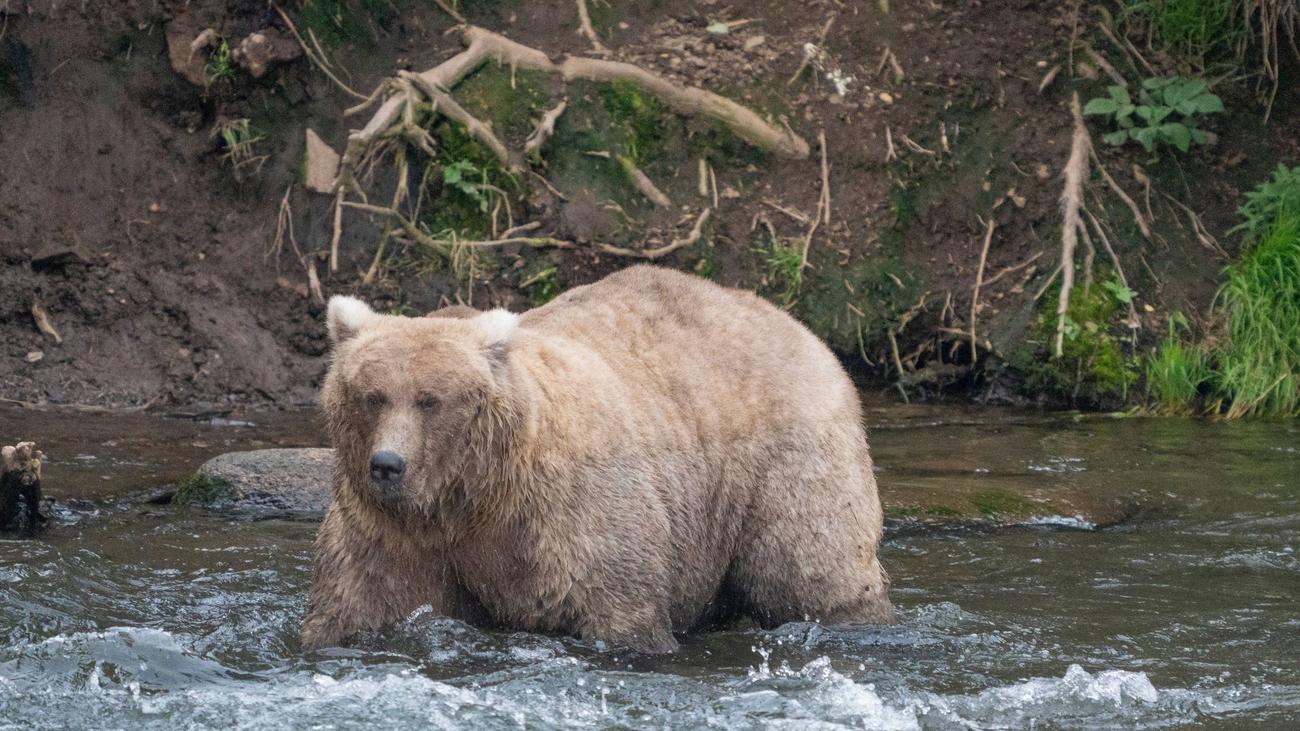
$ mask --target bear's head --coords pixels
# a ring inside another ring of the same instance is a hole
[[[340,478],[335,488],[352,490],[356,497],[391,511],[412,510],[425,515],[435,515],[461,496],[471,460],[484,448],[482,436],[500,424],[508,377],[507,356],[519,317],[502,309],[465,317],[409,317],[379,314],[356,298],[336,296],[329,301],[327,320],[332,349],[331,365],[322,390],[321,401],[334,445]]]

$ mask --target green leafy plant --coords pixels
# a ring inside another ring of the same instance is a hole
[[[1243,231],[1248,239],[1253,240],[1267,233],[1277,222],[1280,217],[1289,213],[1300,213],[1300,166],[1288,169],[1284,164],[1279,164],[1272,179],[1266,181],[1244,195],[1247,202],[1238,209],[1238,213],[1244,218],[1243,223],[1234,228],[1233,231]]]
[[[1124,285],[1122,281],[1116,276],[1102,283],[1103,288],[1113,296],[1116,301],[1122,304],[1130,304],[1136,296],[1136,292]]]
[[[220,138],[224,149],[223,158],[229,163],[237,178],[251,167],[256,172],[267,159],[267,155],[256,154],[256,145],[263,140],[263,136],[254,131],[248,118],[220,121],[213,130],[213,136]]]
[[[1207,92],[1205,79],[1160,78],[1145,79],[1136,104],[1125,87],[1114,85],[1108,87],[1108,96],[1095,98],[1089,101],[1084,110],[1085,115],[1111,117],[1118,129],[1102,136],[1106,142],[1113,145],[1121,145],[1131,140],[1138,142],[1149,152],[1153,152],[1157,143],[1166,143],[1186,153],[1192,143],[1202,144],[1207,141],[1207,134],[1198,128],[1199,116],[1225,111],[1222,101],[1217,95]]]
[[[1221,58],[1231,53],[1246,28],[1239,20],[1236,6],[1242,0],[1139,0],[1129,3],[1122,13],[1125,18],[1140,18],[1163,49],[1179,60],[1203,69],[1208,61]]]
[[[560,293],[561,289],[558,277],[557,267],[551,266],[539,270],[521,281],[518,287],[529,291],[533,306],[541,306],[552,300]]]
[[[489,204],[489,198],[485,191],[487,180],[487,172],[469,160],[457,160],[445,165],[443,169],[443,183],[474,200],[482,212],[487,212]],[[471,182],[470,177],[478,177],[480,182]]]
[[[224,80],[233,80],[235,76],[235,70],[230,47],[226,41],[222,40],[215,51],[210,56],[205,66],[205,73],[206,85],[208,89],[218,82]]]

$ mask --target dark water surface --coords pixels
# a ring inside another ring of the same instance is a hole
[[[636,657],[565,639],[484,631],[418,612],[371,649],[302,654],[295,635],[304,604],[315,524],[274,520],[250,521],[144,502],[142,490],[182,476],[205,454],[235,448],[319,442],[308,418],[279,417],[255,427],[164,422],[91,418],[0,412],[0,441],[36,433],[49,451],[47,490],[63,504],[56,522],[39,540],[0,539],[0,728],[350,728],[374,726],[456,728],[1180,728],[1297,728],[1300,722],[1300,435],[1296,422],[1235,424],[1147,419],[1077,419],[929,409],[869,413],[880,479],[896,493],[1034,486],[1139,495],[1148,508],[1120,526],[1094,531],[1047,515],[1041,526],[979,531],[894,531],[882,550],[902,622],[889,628],[850,628],[795,624],[769,632],[744,629],[684,639],[682,651],[666,658]]]

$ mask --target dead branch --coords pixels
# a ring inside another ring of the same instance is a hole
[[[37,299],[33,299],[30,308],[30,312],[38,330],[45,335],[51,337],[58,344],[62,344],[63,339],[43,305]]]
[[[566,98],[556,106],[546,112],[538,122],[533,131],[526,140],[524,147],[525,155],[530,159],[536,159],[540,157],[541,149],[554,134],[557,122],[566,110],[568,103]]]
[[[1038,252],[1021,263],[1003,268],[990,277],[983,281],[983,286],[987,287],[991,286],[1006,276],[1029,266],[1043,255],[1043,252]]]
[[[898,380],[894,383],[905,403],[911,403],[902,382],[905,375],[900,355],[894,328],[887,328],[887,336],[890,346],[892,359],[898,375]]]
[[[1071,151],[1065,170],[1065,185],[1060,200],[1063,219],[1061,241],[1062,286],[1057,309],[1057,325],[1053,353],[1056,358],[1062,357],[1066,315],[1068,310],[1070,293],[1074,282],[1074,254],[1077,243],[1080,224],[1080,209],[1083,204],[1083,187],[1088,175],[1088,151],[1091,145],[1082,115],[1077,91],[1072,97],[1070,107],[1074,122]]]
[[[991,214],[986,225],[986,231],[978,264],[975,283],[973,288],[969,328],[971,352],[971,362],[973,367],[977,362],[978,356],[977,349],[976,326],[978,311],[979,296],[991,241],[996,225],[995,218]]]
[[[1187,206],[1163,191],[1159,191],[1168,201],[1182,210],[1187,217],[1192,227],[1194,234],[1201,246],[1212,252],[1217,256],[1226,259],[1231,257],[1222,247],[1217,240],[1206,228],[1197,214]]]
[[[602,252],[615,255],[654,260],[661,258],[672,252],[684,247],[693,245],[701,239],[704,227],[711,217],[712,208],[705,208],[697,219],[691,231],[686,238],[672,240],[669,244],[654,249],[638,250],[623,248],[601,243],[596,246]]]
[[[805,235],[802,250],[800,270],[806,269],[808,263],[808,257],[812,240],[823,219],[829,220],[829,215],[827,211],[829,204],[829,172],[827,152],[827,143],[824,130],[819,132],[819,142],[821,154],[822,187],[820,192],[817,210],[813,217],[812,224]]]
[[[832,13],[828,18],[819,33],[818,40],[815,45],[819,47],[824,45],[826,39],[837,17],[836,13]],[[811,56],[806,52],[802,61],[794,73],[787,82],[787,86],[793,85],[808,67],[811,61]]]
[[[598,54],[609,54],[609,49],[602,44],[593,27],[587,7],[586,0],[576,0],[580,26],[579,32],[591,42],[593,51]]]
[[[653,182],[644,172],[639,169],[631,159],[625,156],[604,151],[587,151],[586,156],[599,157],[617,162],[631,184],[656,206],[664,208],[672,208],[672,202]]]
[[[1116,84],[1127,88],[1128,84],[1127,80],[1108,61],[1089,45],[1085,45],[1084,49],[1092,61],[1108,75]]]
[[[463,15],[457,11],[454,7],[450,5],[444,0],[434,0],[436,5],[459,23],[463,24],[467,22]]]
[[[831,222],[831,198],[829,178],[829,174],[830,170],[828,162],[827,142],[824,129],[819,132],[819,144],[821,151],[821,168],[822,197],[823,205],[822,209],[823,215],[823,223],[829,226]]]
[[[368,100],[367,96],[355,91],[337,77],[330,69],[326,60],[322,57],[318,57],[311,47],[307,44],[288,15],[277,5],[273,3],[272,5],[303,50],[308,59],[344,92],[359,99]]]

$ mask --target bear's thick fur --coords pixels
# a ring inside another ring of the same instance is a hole
[[[893,621],[887,578],[876,557],[883,519],[855,389],[827,347],[789,316],[756,296],[668,270],[636,265],[522,315],[496,310],[466,317],[409,318],[376,314],[356,299],[335,297],[327,316],[335,351],[321,399],[337,454],[333,503],[318,535],[313,583],[302,634],[308,648],[337,643],[360,631],[380,628],[429,603],[440,614],[514,629],[571,634],[646,651],[675,649],[674,635],[748,614],[766,628],[791,620],[880,623]],[[398,486],[370,462],[379,453],[402,457]]]

